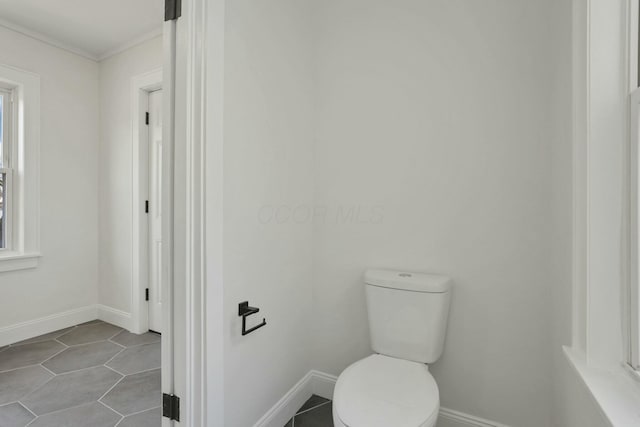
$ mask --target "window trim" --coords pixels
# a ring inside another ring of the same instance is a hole
[[[0,252],[0,272],[10,271],[37,267],[40,256],[39,176],[40,116],[40,79],[39,75],[0,63],[0,87],[13,91],[13,108],[10,164],[13,172],[10,209],[11,247]]]
[[[2,156],[3,163],[0,169],[0,174],[5,174],[3,197],[5,206],[9,208],[4,211],[6,216],[4,219],[5,233],[4,237],[5,247],[0,247],[0,254],[4,253],[12,249],[12,224],[14,213],[12,212],[13,170],[12,166],[13,162],[11,158],[12,152],[12,146],[15,145],[14,138],[14,130],[15,105],[13,101],[15,94],[13,89],[4,87],[0,84],[0,93],[2,96],[2,131],[3,135]]]
[[[628,217],[626,221],[627,233],[624,233],[625,263],[624,277],[627,284],[622,294],[627,302],[623,307],[623,326],[625,341],[625,365],[636,373],[636,379],[640,372],[640,216],[640,66],[640,0],[629,0],[628,57],[630,78],[628,87],[629,97],[628,138],[626,171],[627,181],[626,188],[628,192],[627,199]]]
[[[640,255],[639,222],[640,207],[639,156],[640,152],[638,143],[640,139],[640,88],[636,88],[630,95],[629,108],[629,166],[628,195],[629,203],[629,218],[628,222],[629,232],[628,253],[628,272],[626,273],[628,282],[627,297],[628,305],[625,309],[629,311],[624,315],[627,325],[625,325],[628,348],[625,352],[627,358],[626,362],[635,370],[640,369],[640,273],[638,260]]]

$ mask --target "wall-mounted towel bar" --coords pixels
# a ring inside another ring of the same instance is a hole
[[[263,322],[247,330],[246,327],[246,318],[251,315],[258,313],[260,309],[255,307],[250,307],[248,301],[246,301],[239,304],[238,314],[242,319],[242,335],[244,336],[266,325],[266,319],[263,318]]]

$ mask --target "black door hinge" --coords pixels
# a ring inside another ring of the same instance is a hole
[[[147,213],[148,215],[149,211],[149,202],[147,199],[145,202],[145,213]]]
[[[150,116],[149,112],[146,112],[145,115],[145,124],[148,125],[149,125],[150,121]]]
[[[163,417],[168,418],[171,420],[180,421],[180,398],[174,395],[170,395],[165,393],[163,396]]]
[[[177,19],[181,16],[181,0],[165,0],[165,21],[169,21]]]
[[[149,288],[146,288],[145,291],[145,301],[149,301]]]

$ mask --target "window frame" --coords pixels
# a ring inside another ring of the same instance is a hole
[[[640,135],[640,87],[631,92],[629,99],[629,175],[629,233],[630,239],[628,247],[629,259],[628,286],[627,322],[626,333],[629,347],[625,353],[627,357],[626,363],[636,371],[640,370],[640,265],[638,261],[640,254],[640,223],[639,219],[640,209],[640,178],[639,169],[640,163],[639,159],[640,151],[639,143]]]
[[[15,95],[13,88],[8,88],[0,85],[0,95],[2,95],[2,122],[3,143],[2,148],[2,165],[0,168],[0,174],[5,174],[5,179],[3,191],[3,196],[5,207],[5,215],[4,222],[5,232],[4,239],[5,243],[4,247],[0,247],[0,254],[12,251],[13,247],[12,243],[14,210],[12,198],[13,186],[13,169],[14,159],[12,159],[12,154],[15,150],[15,126],[14,117],[16,117],[15,106],[13,99]]]
[[[627,199],[628,207],[628,212],[626,240],[622,242],[626,250],[626,270],[624,274],[628,286],[623,291],[623,296],[626,302],[623,307],[623,323],[624,335],[626,339],[624,353],[626,359],[623,363],[637,373],[640,369],[640,233],[640,107],[640,1],[632,0],[629,2],[628,53],[629,72],[628,87],[629,98],[628,119],[628,138],[627,157],[628,195]]]
[[[638,226],[637,210],[639,194],[631,189],[639,183],[631,177],[631,157],[632,144],[630,120],[632,93],[638,86],[638,33],[634,33],[639,14],[637,0],[614,2],[586,0],[573,3],[572,39],[573,157],[573,251],[572,344],[563,348],[567,361],[611,425],[635,425],[640,397],[640,372],[632,369],[632,327],[639,324],[632,321],[631,298],[633,270],[637,268],[638,260],[634,261],[631,253],[635,244],[631,225],[634,220]]]
[[[8,209],[9,240],[6,248],[0,250],[0,273],[37,267],[40,256],[39,175],[40,113],[40,79],[39,75],[0,63],[0,89],[10,93],[12,101],[10,111],[10,133],[5,152],[9,152],[7,169],[10,173]]]

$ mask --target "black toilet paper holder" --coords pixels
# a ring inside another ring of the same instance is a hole
[[[259,324],[247,330],[246,327],[246,318],[251,315],[258,313],[260,309],[256,307],[250,307],[248,301],[240,302],[238,309],[238,314],[242,319],[242,337],[266,325],[266,320],[264,317],[262,323]]]

